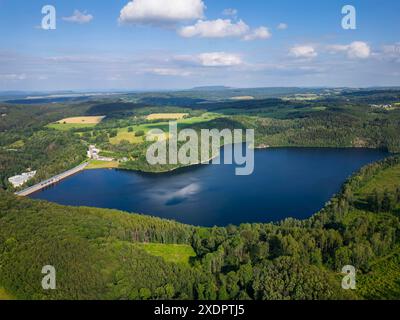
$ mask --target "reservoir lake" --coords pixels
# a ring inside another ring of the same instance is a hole
[[[339,191],[346,179],[365,165],[389,156],[385,151],[365,149],[297,148],[269,148],[255,151],[255,165],[254,174],[247,176],[235,176],[235,165],[200,165],[181,169],[168,173],[152,174],[121,170],[110,169],[87,170],[66,179],[56,185],[32,195],[31,198],[42,199],[66,205],[95,207],[115,209],[165,218],[188,224],[204,226],[225,226],[230,224],[275,222],[289,217],[304,219],[319,211],[332,196]],[[221,153],[221,158],[224,152],[231,152],[232,146],[226,146]]]

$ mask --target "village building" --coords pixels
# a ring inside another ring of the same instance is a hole
[[[21,175],[17,175],[9,178],[8,181],[12,184],[14,188],[17,188],[22,186],[26,183],[36,175],[36,171],[29,171],[31,172],[22,173]]]
[[[114,159],[109,157],[100,156],[100,149],[96,148],[96,146],[92,145],[90,145],[88,150],[87,153],[88,158],[94,160],[112,162],[110,161],[114,161]]]

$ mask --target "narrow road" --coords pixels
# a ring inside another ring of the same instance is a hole
[[[58,182],[62,180],[83,170],[89,163],[90,162],[86,162],[70,170],[64,172],[46,180],[39,183],[35,185],[21,191],[15,193],[16,195],[21,196],[27,196],[31,194],[41,190]]]

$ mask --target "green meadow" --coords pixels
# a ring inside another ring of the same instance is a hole
[[[3,300],[13,300],[13,298],[5,289],[0,287],[0,301]]]
[[[190,258],[197,256],[193,249],[190,245],[169,244],[149,243],[137,244],[142,249],[143,249],[148,253],[154,256],[162,257],[165,261],[179,264],[189,266]]]
[[[382,191],[386,190],[390,191],[394,191],[398,187],[400,186],[400,164],[391,168],[385,170],[381,172],[374,177],[364,186],[358,192],[360,197],[370,194],[375,190]]]
[[[94,128],[97,124],[89,124],[71,123],[52,123],[48,125],[47,126],[47,127],[53,129],[61,131],[68,131],[74,129]]]
[[[134,126],[121,128],[117,129],[117,136],[109,139],[111,144],[118,144],[122,141],[127,141],[133,144],[138,144],[144,142],[144,137],[142,136],[137,137],[135,134],[136,132],[143,131],[145,134],[152,130],[157,129],[161,130],[167,133],[169,130],[169,121],[161,121],[159,122],[151,122]],[[206,113],[197,117],[193,117],[185,119],[177,120],[178,128],[179,129],[196,124],[207,122],[211,121],[222,116],[211,113]],[[129,128],[132,128],[131,132],[129,132]]]

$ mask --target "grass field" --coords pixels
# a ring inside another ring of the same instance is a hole
[[[372,266],[372,270],[368,273],[363,275],[357,280],[358,284],[358,290],[365,299],[400,299],[400,248],[396,252],[386,257],[379,260]]]
[[[15,149],[19,149],[23,147],[24,147],[25,144],[23,140],[19,140],[15,142],[14,143],[9,145],[8,148]]]
[[[161,257],[166,261],[185,265],[189,265],[190,258],[195,256],[195,253],[192,247],[188,245],[164,244],[150,243],[145,244],[140,244],[138,245],[148,253],[152,255]]]
[[[362,197],[370,194],[376,189],[379,191],[383,191],[387,189],[389,191],[395,191],[398,186],[400,186],[400,164],[391,168],[385,170],[381,172],[369,181],[366,185],[361,188],[357,194],[358,196]]]
[[[118,144],[124,140],[129,142],[133,144],[138,144],[144,142],[144,136],[138,137],[135,136],[135,132],[142,131],[146,134],[153,129],[158,129],[162,130],[167,133],[169,130],[169,121],[159,121],[161,122],[143,124],[136,126],[132,126],[132,132],[128,132],[128,127],[118,129],[117,137],[110,138],[110,144]],[[206,113],[201,116],[177,120],[178,126],[183,126],[210,121],[221,116],[216,114]]]
[[[57,123],[53,123],[46,126],[49,128],[53,128],[52,129],[63,131],[67,131],[73,129],[87,128],[91,128],[95,126],[95,124],[69,124]]]
[[[118,132],[116,137],[110,138],[110,143],[113,144],[118,144],[122,141],[127,141],[133,144],[138,144],[143,142],[144,140],[144,136],[138,137],[135,136],[135,131],[139,131],[140,126],[137,126],[133,128],[136,130],[133,132],[128,132],[128,128],[124,128],[118,129]]]
[[[76,117],[66,118],[59,121],[56,123],[63,124],[97,124],[101,122],[105,117],[103,116],[84,116],[80,117]]]
[[[243,101],[252,100],[256,99],[252,96],[239,96],[235,97],[231,97],[230,100],[239,101]]]
[[[147,120],[179,120],[189,115],[186,113],[158,113],[156,114],[151,114],[146,117]]]
[[[89,164],[85,169],[87,170],[96,169],[108,169],[117,168],[119,167],[119,163],[116,161],[105,161],[92,160]]]
[[[312,110],[319,111],[324,111],[328,108],[327,107],[321,106],[316,106],[318,107],[313,107]]]
[[[0,300],[13,300],[13,297],[5,291],[5,289],[0,287]]]
[[[88,128],[93,127],[100,123],[105,117],[103,116],[83,116],[81,117],[76,117],[66,118],[58,121],[54,123],[48,125],[47,127],[52,128],[57,130],[66,131],[71,129],[80,128]]]
[[[367,299],[400,299],[400,246],[391,254],[385,257],[377,259],[371,266],[371,271],[357,278],[357,292]],[[393,191],[400,185],[400,164],[382,171],[377,174],[362,187],[357,191],[356,196],[359,200],[363,201],[376,189],[380,191],[386,190]],[[390,219],[391,214],[387,213],[376,214],[371,212],[367,212],[359,210],[355,210],[348,214],[345,220],[346,224],[346,219],[365,218],[371,221],[374,219],[378,220],[383,219]]]

